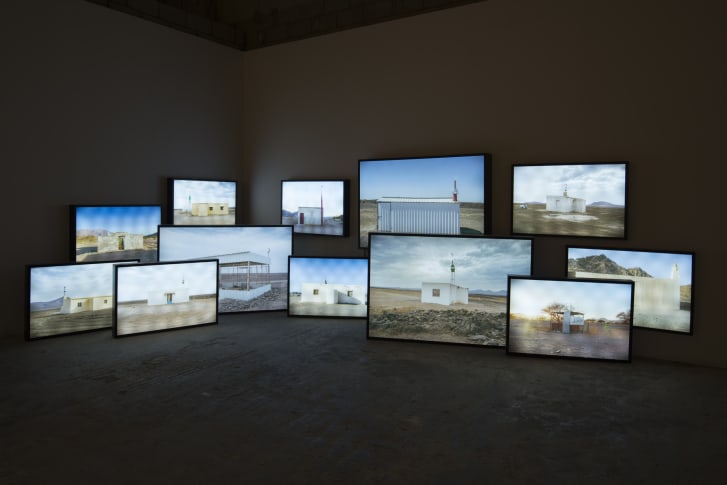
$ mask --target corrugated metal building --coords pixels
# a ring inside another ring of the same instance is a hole
[[[460,235],[460,203],[450,198],[418,198],[396,197],[384,197],[377,200],[377,232],[397,232],[422,234]]]

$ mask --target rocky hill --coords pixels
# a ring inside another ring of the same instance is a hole
[[[646,277],[653,277],[639,267],[633,268],[624,268],[603,254],[599,255],[583,257],[584,258],[571,258],[568,262],[568,272],[571,273],[578,271],[605,274]]]

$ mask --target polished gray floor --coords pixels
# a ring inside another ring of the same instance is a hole
[[[0,342],[0,484],[128,483],[214,484],[219,483],[605,483],[725,483],[727,472],[727,370],[638,359],[625,363],[509,356],[501,349],[366,339],[365,320],[290,318],[283,312],[222,315],[218,325],[114,339],[106,331],[27,342]]]

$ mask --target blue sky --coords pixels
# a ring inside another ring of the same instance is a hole
[[[617,313],[631,309],[631,285],[600,282],[585,282],[577,280],[544,280],[512,279],[512,284],[510,290],[510,312],[535,317],[545,315],[540,310],[551,303],[556,302],[572,306],[574,311],[583,312],[586,318],[597,318],[616,319]]]
[[[230,208],[236,207],[236,182],[232,181],[211,181],[175,179],[173,189],[174,209],[188,210],[191,208],[190,203],[199,203],[226,202]]]
[[[292,257],[290,261],[290,271],[289,275],[291,292],[300,292],[302,283],[319,283],[361,285],[365,287],[368,285],[368,260],[364,258],[314,258]]]
[[[591,256],[604,255],[624,268],[634,268],[639,267],[655,278],[670,278],[673,264],[678,264],[681,285],[691,284],[692,266],[692,255],[676,253],[621,250],[578,248],[570,247],[568,251],[568,259]]]
[[[267,257],[269,248],[270,266],[270,271],[274,273],[287,273],[287,257],[292,254],[292,226],[162,226],[159,230],[159,261],[165,261],[206,258],[227,254],[249,251]]]
[[[210,262],[189,263],[157,264],[119,267],[118,272],[117,300],[120,302],[136,300],[146,300],[150,292],[172,290],[183,287],[188,289],[190,296],[202,294],[214,294],[217,290],[217,265]]]
[[[282,186],[282,209],[291,212],[297,212],[299,207],[319,207],[321,203],[321,196],[323,200],[324,212],[324,217],[338,216],[343,214],[344,195],[344,186],[342,181],[283,181]]]
[[[454,258],[456,283],[471,290],[507,290],[507,274],[529,275],[531,270],[531,241],[526,239],[491,238],[487,237],[477,238],[418,236],[372,235],[372,245],[369,249],[371,286],[386,287],[421,288],[422,282],[450,282],[450,263]]]
[[[383,197],[416,197],[427,198],[452,196],[454,182],[456,178],[459,200],[465,202],[484,202],[484,159],[482,155],[451,157],[361,161],[359,175],[359,199],[377,199]]]
[[[64,288],[66,289],[66,296],[73,297],[87,297],[113,295],[114,263],[89,263],[83,264],[36,267],[30,269],[30,302],[42,302],[54,300],[63,296]]]
[[[157,227],[161,222],[161,206],[78,206],[76,210],[76,230],[104,229],[113,232],[124,232],[147,235],[157,233]]]
[[[564,165],[522,166],[513,166],[513,203],[532,202],[539,202],[546,203],[546,195],[562,195],[567,185],[568,196],[585,199],[586,204],[603,201],[618,205],[625,205],[625,195],[626,169],[624,164],[562,164]]]

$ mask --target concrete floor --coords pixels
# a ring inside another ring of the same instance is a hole
[[[238,483],[433,483],[723,483],[727,474],[727,370],[637,359],[624,363],[509,356],[501,349],[366,339],[366,320],[290,318],[283,312],[222,315],[218,325],[114,339],[106,331],[27,342],[0,342],[0,484],[158,483],[195,484]]]

